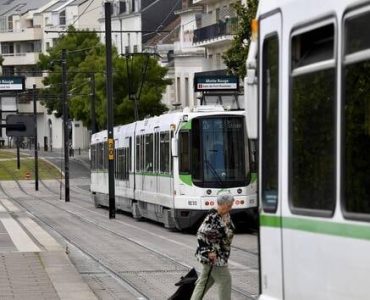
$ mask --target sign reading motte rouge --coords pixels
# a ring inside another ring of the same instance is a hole
[[[239,81],[238,77],[234,76],[195,76],[194,79],[194,91],[238,91],[239,89]]]
[[[0,76],[0,91],[23,91],[25,88],[25,77],[21,76]]]

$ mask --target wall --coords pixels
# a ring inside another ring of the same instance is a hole
[[[189,106],[193,106],[197,104],[196,97],[193,86],[194,73],[199,72],[210,70],[209,69],[207,61],[204,57],[200,56],[187,56],[185,57],[176,57],[175,62],[175,74],[176,94],[176,98],[177,102],[182,103],[182,107]],[[186,95],[188,95],[188,99],[184,99]],[[186,81],[188,81],[188,85],[186,88]],[[188,78],[188,80],[185,79]]]

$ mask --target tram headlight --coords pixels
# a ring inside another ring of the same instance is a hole
[[[242,193],[242,189],[240,188],[238,188],[237,191],[238,194],[241,194]]]
[[[209,188],[206,192],[209,196],[212,192]]]

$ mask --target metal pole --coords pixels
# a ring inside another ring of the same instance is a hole
[[[17,168],[19,171],[20,167],[20,148],[19,143],[19,139],[17,136],[16,140],[17,154]]]
[[[33,84],[32,96],[33,100],[34,121],[34,149],[35,169],[35,190],[37,191],[39,190],[38,177],[38,147],[37,124],[37,116],[36,97],[36,84]]]
[[[91,100],[90,104],[91,114],[91,130],[92,134],[96,133],[97,131],[96,119],[96,115],[95,106],[96,102],[95,83],[95,73],[91,73],[91,78],[90,76],[91,82]]]
[[[66,49],[62,49],[61,64],[62,62],[62,88],[63,110],[63,118],[64,140],[64,158],[65,192],[65,202],[70,202],[70,197],[69,174],[69,139],[68,120],[68,116],[67,93],[67,73],[66,58],[67,56]]]
[[[17,153],[17,168],[19,171],[20,167],[20,138],[18,137],[14,140],[16,141]],[[18,110],[18,93],[16,93],[16,106]]]
[[[109,219],[115,218],[115,196],[114,173],[114,146],[113,123],[113,98],[112,96],[113,92],[112,69],[112,53],[111,20],[111,2],[105,2],[105,26],[106,62],[106,83],[107,105],[107,120],[108,142],[108,160],[109,202]]]

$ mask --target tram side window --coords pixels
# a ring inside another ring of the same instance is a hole
[[[127,170],[127,175],[128,177],[129,173],[132,169],[132,139],[133,138],[129,137],[129,145],[127,151],[128,152],[126,158],[127,158],[127,162],[126,166]]]
[[[136,171],[140,171],[140,162],[142,158],[140,156],[141,152],[140,151],[140,136],[136,136]]]
[[[169,139],[169,132],[164,132],[160,133],[160,172],[163,173],[169,173],[170,171],[169,160],[170,162]]]
[[[117,158],[116,165],[117,168],[116,173],[116,178],[119,179],[124,179],[124,161],[125,163],[124,150],[125,152],[124,148],[119,148],[121,149],[116,149],[117,153],[116,160]]]
[[[262,89],[263,87],[262,96],[262,169],[261,177],[262,191],[262,198],[263,210],[266,212],[276,212],[278,201],[278,147],[279,125],[278,119],[279,113],[279,45],[278,38],[276,35],[268,38],[264,41],[262,59]]]
[[[190,132],[188,131],[181,131],[179,135],[179,172],[182,173],[190,173]]]
[[[95,163],[96,165],[95,160],[95,145],[91,145],[90,147],[91,159],[90,164],[91,170],[95,170],[96,168]]]
[[[98,148],[98,160],[97,169],[101,170],[102,168],[103,170],[103,155],[104,157],[103,148],[103,143],[99,143],[97,148]]]
[[[148,172],[152,172],[153,170],[153,134],[148,134],[146,135],[145,136],[145,171]]]
[[[99,168],[99,163],[100,151],[99,144],[96,144],[95,147],[96,154],[95,159],[95,167],[97,171]]]
[[[141,135],[140,138],[140,169],[141,171],[145,171],[145,159],[144,161],[145,155],[145,135]]]
[[[336,130],[335,121],[336,102],[335,91],[335,79],[336,75],[334,49],[334,24],[328,24],[307,32],[292,37],[292,64],[290,99],[290,137],[289,141],[290,151],[290,163],[289,167],[290,179],[290,202],[293,213],[326,216],[331,216],[335,203],[335,134]]]
[[[114,164],[115,165],[114,170],[114,176],[117,180],[119,177],[119,164],[118,153],[119,149],[115,149]]]
[[[103,169],[108,169],[108,143],[107,141],[103,143],[104,150],[103,163]]]
[[[370,24],[370,11],[358,15],[347,18],[345,22],[345,61],[343,95],[343,102],[344,130],[342,134],[344,151],[343,160],[343,178],[342,184],[344,209],[348,218],[365,218],[369,221],[370,207],[370,160],[369,156],[370,142],[370,37],[364,28],[369,28]]]
[[[154,167],[153,171],[157,173],[158,171],[159,173],[159,168],[160,150],[160,143],[159,139],[160,133],[156,131],[154,134]]]
[[[126,147],[122,149],[122,165],[123,163],[122,170],[122,178],[123,180],[127,180],[129,179],[130,161],[130,148],[128,147]]]

